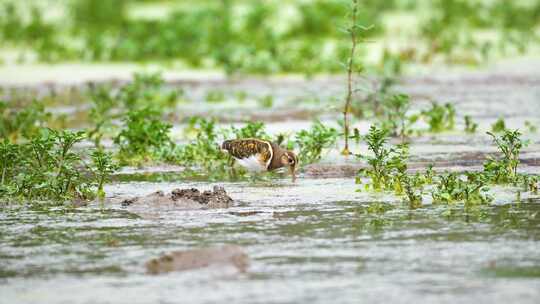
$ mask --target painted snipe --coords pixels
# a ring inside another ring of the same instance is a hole
[[[272,142],[259,139],[249,138],[247,139],[227,140],[223,142],[222,149],[227,151],[238,163],[249,171],[254,172],[259,172],[272,171],[284,167],[288,167],[294,183],[296,179],[295,171],[298,163],[298,159],[295,153],[282,148],[278,145]]]

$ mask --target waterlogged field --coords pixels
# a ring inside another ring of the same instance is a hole
[[[126,87],[126,80],[97,84],[112,87],[111,91],[88,91],[85,86],[67,81],[41,85],[39,80],[26,85],[5,84],[3,88],[4,99],[12,105],[25,105],[35,97],[42,99],[50,116],[37,121],[39,125],[90,129],[92,135],[74,143],[72,151],[82,155],[80,162],[89,165],[78,178],[95,188],[98,183],[85,177],[105,176],[103,191],[84,204],[78,190],[66,185],[63,203],[47,204],[13,199],[30,195],[42,199],[60,194],[45,191],[23,192],[14,181],[2,192],[7,201],[0,212],[0,302],[13,303],[107,303],[210,303],[221,302],[248,303],[409,302],[476,303],[507,302],[536,303],[540,297],[540,196],[537,192],[540,163],[540,79],[536,61],[529,61],[478,72],[438,72],[400,79],[391,90],[408,96],[382,98],[382,113],[377,113],[377,98],[359,94],[354,103],[356,114],[352,121],[351,151],[358,155],[341,156],[343,141],[339,139],[344,81],[339,77],[304,79],[285,78],[224,80],[218,77],[211,81],[169,77],[160,85],[144,82]],[[231,173],[214,145],[223,137],[245,137],[251,135],[276,139],[300,152],[301,166],[298,182],[292,184],[288,175],[279,173],[255,177]],[[156,275],[146,274],[145,262],[164,253],[226,244],[238,244],[249,257],[249,267],[243,272],[230,265]],[[231,208],[188,210],[170,208],[134,208],[123,200],[178,188],[211,189],[221,185],[235,202]],[[158,140],[157,146],[131,131],[144,129],[137,115],[145,115],[159,132],[141,133]],[[162,112],[152,112],[144,106],[147,99],[162,106]],[[53,188],[67,183],[57,175],[47,185]],[[35,132],[33,124],[22,131],[13,131],[8,137]],[[85,155],[96,148],[112,158]],[[54,145],[46,153],[55,164],[57,151]],[[215,117],[217,121],[192,120],[193,116]],[[403,139],[410,144],[405,153],[399,145]],[[405,113],[392,103],[408,104]],[[250,121],[264,122],[263,127],[246,123]],[[58,166],[68,178],[71,170]],[[370,84],[372,80],[360,78],[359,83]],[[134,114],[131,109],[150,111]],[[509,131],[519,129],[519,136]]]

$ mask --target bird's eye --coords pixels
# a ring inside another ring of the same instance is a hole
[[[289,164],[293,164],[294,163],[294,159],[292,158],[288,158],[288,160]]]

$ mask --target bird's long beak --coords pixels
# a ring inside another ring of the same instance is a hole
[[[296,172],[296,166],[289,166],[289,169],[292,179],[293,184],[296,180],[296,175],[295,170]]]

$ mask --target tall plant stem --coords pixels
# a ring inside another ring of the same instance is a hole
[[[345,146],[342,152],[343,155],[350,155],[351,153],[349,149],[349,116],[350,110],[353,94],[353,81],[354,59],[356,51],[357,41],[357,24],[358,0],[352,0],[351,24],[348,30],[351,40],[351,46],[350,55],[347,62],[347,93],[344,110],[343,109],[344,123],[344,128]]]

